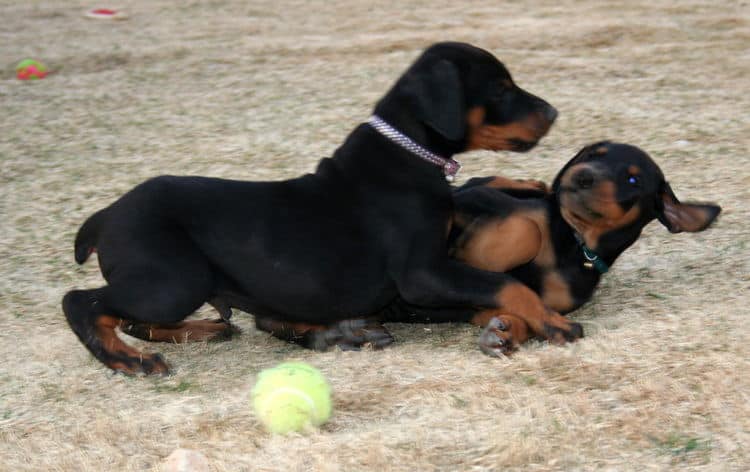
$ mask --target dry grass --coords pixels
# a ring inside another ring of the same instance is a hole
[[[750,461],[750,384],[748,226],[750,123],[750,27],[746,1],[417,1],[402,3],[361,1],[242,1],[180,2],[135,0],[127,3],[130,20],[113,24],[82,19],[89,2],[40,0],[32,2],[3,2],[0,8],[0,276],[0,470],[150,470],[177,446],[202,450],[217,470],[574,470],[673,469],[746,470]],[[113,377],[89,356],[65,324],[58,301],[67,289],[101,284],[95,262],[78,268],[72,260],[72,237],[84,218],[141,180],[160,173],[198,174],[249,179],[281,179],[311,170],[319,157],[329,155],[424,46],[441,39],[467,40],[491,50],[505,61],[521,85],[551,101],[562,114],[550,136],[529,155],[475,153],[463,157],[463,176],[500,174],[548,179],[582,144],[605,137],[641,145],[660,162],[679,197],[719,201],[726,209],[716,227],[704,234],[671,236],[655,223],[607,276],[594,301],[574,315],[587,326],[588,338],[565,348],[532,343],[510,360],[487,359],[476,348],[477,329],[467,326],[392,326],[398,344],[383,352],[314,354],[282,343],[254,330],[249,316],[237,316],[246,333],[230,343],[158,347],[177,369],[170,379]],[[257,371],[286,359],[306,360],[324,370],[335,389],[335,417],[319,433],[282,439],[264,434],[249,408],[248,395]],[[35,84],[13,79],[14,63],[28,56],[45,61],[59,72]]]

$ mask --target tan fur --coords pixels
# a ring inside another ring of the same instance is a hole
[[[542,242],[542,237],[536,224],[532,221],[522,216],[511,216],[504,219],[485,224],[473,234],[468,242],[457,254],[458,258],[475,267],[485,270],[503,272],[532,260],[537,254]]]
[[[485,111],[480,107],[474,107],[467,113],[468,139],[467,151],[480,149],[497,151],[502,150],[512,150],[514,146],[512,140],[519,140],[527,142],[536,142],[547,130],[549,125],[539,113],[533,113],[521,122],[513,122],[506,125],[483,125]]]
[[[574,304],[574,300],[571,295],[568,283],[556,271],[552,271],[545,274],[542,284],[542,300],[546,306],[556,311],[561,312],[570,310]]]

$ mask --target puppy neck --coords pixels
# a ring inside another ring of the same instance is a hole
[[[621,254],[636,241],[640,234],[640,229],[636,226],[628,228],[621,228],[601,234],[594,245],[586,242],[580,231],[569,223],[562,215],[559,201],[556,194],[552,193],[547,197],[550,219],[550,231],[554,234],[562,251],[581,255],[582,262],[586,268],[603,273],[607,271]]]
[[[465,137],[458,141],[452,141],[447,139],[439,133],[435,131],[410,113],[407,113],[403,110],[408,109],[404,104],[394,107],[391,100],[383,100],[375,109],[373,113],[380,117],[392,126],[411,139],[431,152],[446,158],[451,158],[456,154],[463,152],[467,145]]]

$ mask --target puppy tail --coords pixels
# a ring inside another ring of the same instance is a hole
[[[82,264],[87,260],[91,253],[95,252],[99,234],[99,230],[101,226],[104,215],[104,210],[100,210],[89,217],[80,228],[75,239],[74,250],[75,260],[78,264]]]

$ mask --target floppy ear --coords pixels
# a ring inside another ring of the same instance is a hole
[[[660,222],[672,233],[678,233],[683,231],[692,232],[697,232],[705,230],[716,218],[722,209],[718,205],[707,203],[680,203],[674,194],[668,183],[663,182],[661,190],[659,194],[660,202],[657,217]]]
[[[447,139],[457,141],[463,138],[465,134],[465,109],[463,93],[463,89],[457,68],[450,62],[444,59],[433,63],[427,70],[421,71],[410,78],[406,85],[407,90],[413,101],[417,117],[424,123]]]

